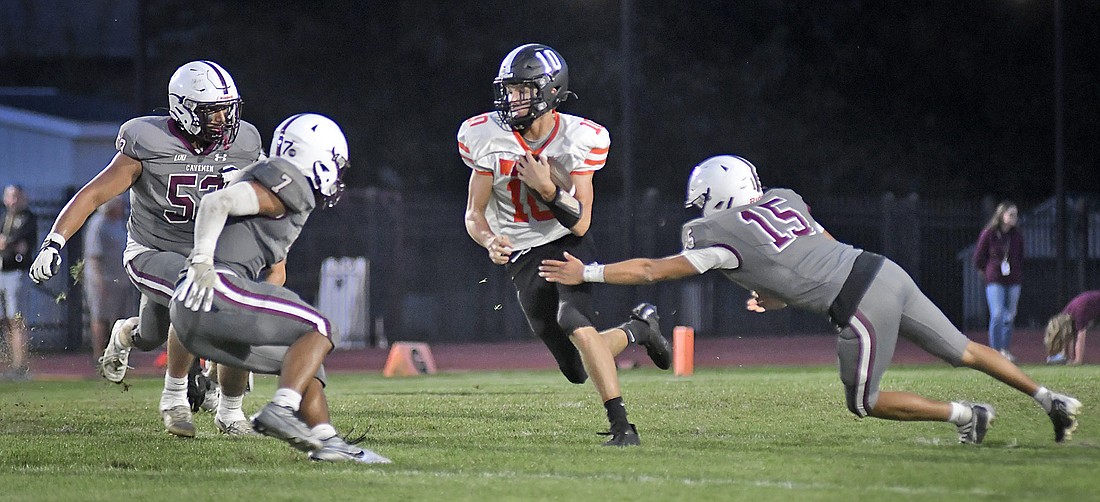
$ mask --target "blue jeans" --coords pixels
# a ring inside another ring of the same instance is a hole
[[[1014,321],[1021,289],[1019,284],[1007,286],[997,283],[989,283],[986,287],[986,296],[990,314],[989,329],[989,346],[997,350],[1007,350],[1011,342]]]

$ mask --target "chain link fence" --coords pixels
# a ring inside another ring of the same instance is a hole
[[[337,207],[315,211],[289,255],[287,286],[311,302],[317,300],[322,262],[329,257],[365,257],[370,263],[368,340],[455,342],[526,340],[532,337],[504,268],[491,264],[484,250],[469,239],[464,226],[465,196],[452,194],[397,192],[368,188],[349,191]],[[809,201],[815,216],[838,240],[890,257],[908,271],[927,294],[961,328],[979,328],[985,325],[984,298],[979,276],[970,264],[969,252],[990,212],[981,201],[937,201],[888,195]],[[643,300],[657,304],[666,329],[678,324],[694,326],[697,336],[755,336],[831,332],[826,319],[791,309],[754,316],[743,308],[748,293],[714,273],[688,280],[637,287],[598,286],[596,292],[597,328],[614,327],[625,320],[633,306]],[[698,213],[682,208],[678,200],[650,189],[630,205],[612,195],[602,196],[594,207],[593,237],[605,263],[636,256],[660,257],[680,251],[680,225]],[[36,350],[76,350],[84,345],[85,318],[81,293],[71,274],[59,275],[44,285],[30,287],[29,321]],[[1039,325],[1060,308],[1053,296],[1053,214],[1048,203],[1024,211],[1020,222],[1027,241],[1028,266],[1017,325]],[[1070,271],[1076,278],[1071,284],[1094,289],[1100,280],[1100,212],[1091,198],[1072,203],[1078,215],[1071,225]],[[73,190],[40,197],[32,202],[43,235]],[[81,262],[79,233],[65,248],[65,267]]]

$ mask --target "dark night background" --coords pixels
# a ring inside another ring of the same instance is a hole
[[[1094,147],[1100,135],[1100,3],[1093,0],[859,1],[662,2],[635,0],[570,0],[553,2],[423,1],[0,0],[0,103],[17,102],[29,87],[55,87],[64,98],[85,98],[83,110],[38,110],[115,124],[137,115],[165,112],[167,80],[179,65],[198,58],[216,60],[232,74],[245,101],[244,115],[266,138],[286,116],[305,111],[323,112],[341,123],[350,141],[352,165],[346,202],[314,216],[289,257],[295,268],[286,285],[313,302],[326,257],[363,256],[370,261],[368,322],[404,339],[430,341],[521,339],[530,335],[507,277],[464,232],[462,216],[469,172],[458,157],[455,134],[462,120],[491,109],[493,78],[502,58],[520,43],[541,42],[556,48],[570,65],[570,88],[581,97],[561,109],[607,125],[613,141],[607,166],[595,176],[594,237],[606,262],[633,256],[659,256],[680,251],[679,224],[698,213],[679,208],[687,175],[696,163],[718,153],[736,153],[755,162],[766,185],[790,187],[802,193],[837,238],[897,260],[960,327],[981,327],[986,321],[984,296],[967,251],[995,203],[1007,197],[1019,202],[1031,251],[1017,325],[1038,326],[1077,291],[1095,288],[1100,266],[1095,254],[1100,192],[1100,161]],[[788,313],[752,319],[743,310],[744,293],[712,276],[640,288],[602,288],[597,306],[606,325],[641,300],[655,300],[674,322],[695,326],[699,334],[826,332],[818,318]],[[1056,175],[1061,157],[1067,208],[1058,217]],[[1057,96],[1063,96],[1063,144],[1059,154],[1056,137]],[[1063,40],[1061,94],[1056,86],[1057,39]],[[50,219],[64,201],[39,208]],[[57,185],[79,187],[86,179],[56,181]],[[1056,6],[1061,5],[1062,30],[1055,29]],[[80,335],[69,321],[69,339]]]
[[[283,117],[305,110],[327,113],[343,125],[351,143],[353,166],[349,185],[463,193],[469,173],[456,155],[454,135],[462,119],[490,109],[491,82],[501,58],[516,45],[537,40],[557,48],[571,66],[571,87],[581,98],[562,107],[610,127],[613,141],[609,165],[596,177],[597,191],[622,192],[628,160],[633,159],[633,190],[657,186],[667,198],[679,197],[690,167],[709,155],[734,152],[755,161],[766,184],[791,186],[808,196],[916,192],[923,198],[1011,197],[1027,205],[1053,195],[1055,161],[1054,8],[1050,0],[908,1],[634,2],[629,20],[632,51],[624,55],[620,1],[542,2],[244,1],[232,2],[161,0],[103,2],[117,21],[100,19],[97,34],[79,37],[64,31],[43,50],[25,38],[38,19],[87,15],[88,9],[57,10],[58,2],[6,1],[9,33],[1,33],[0,86],[52,86],[70,94],[118,100],[135,116],[164,105],[166,81],[177,66],[192,59],[214,59],[232,73],[245,100],[245,116],[266,136]],[[1100,3],[1089,0],[1063,1],[1066,189],[1100,192],[1094,144],[1100,134],[1097,48],[1100,41]],[[108,42],[123,49],[97,52],[95,44]]]

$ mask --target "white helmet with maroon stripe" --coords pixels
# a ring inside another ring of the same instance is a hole
[[[305,176],[316,191],[322,196],[324,205],[330,207],[336,204],[344,188],[342,177],[349,166],[347,141],[340,127],[332,120],[325,116],[314,113],[301,113],[287,118],[276,128],[270,148],[270,156],[286,159],[296,166]]]
[[[685,203],[685,207],[700,207],[704,217],[722,210],[743,206],[758,201],[763,194],[755,166],[745,159],[734,155],[721,155],[706,159],[694,168],[689,178]]]
[[[168,108],[171,116],[179,127],[191,137],[211,143],[219,143],[226,149],[234,141],[240,126],[240,117],[242,101],[232,77],[219,65],[211,61],[200,60],[188,63],[178,68],[171,78],[168,85]],[[224,121],[215,121],[213,115],[224,110]]]

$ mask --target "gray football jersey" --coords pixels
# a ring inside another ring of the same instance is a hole
[[[242,168],[262,157],[262,142],[256,127],[242,120],[235,142],[227,150],[213,144],[202,152],[196,154],[168,116],[146,116],[129,120],[121,126],[115,147],[120,152],[142,163],[142,173],[130,189],[131,214],[128,224],[129,238],[144,247],[188,255],[193,247],[194,219],[198,202],[203,195],[224,187],[221,171],[228,167]]]
[[[728,279],[748,289],[772,293],[791,305],[826,314],[852,269],[855,259],[862,251],[825,235],[821,226],[814,220],[801,196],[789,189],[769,189],[757,203],[724,211],[686,223],[683,228],[682,238],[685,249],[698,249],[714,246],[730,249],[738,256],[740,264],[737,269],[719,269]]]
[[[283,202],[287,213],[277,218],[258,216],[231,218],[218,239],[214,257],[216,262],[229,268],[239,275],[254,280],[259,279],[267,268],[284,259],[316,205],[314,191],[306,178],[292,163],[280,158],[268,158],[249,165],[237,183],[254,181],[270,189]]]

